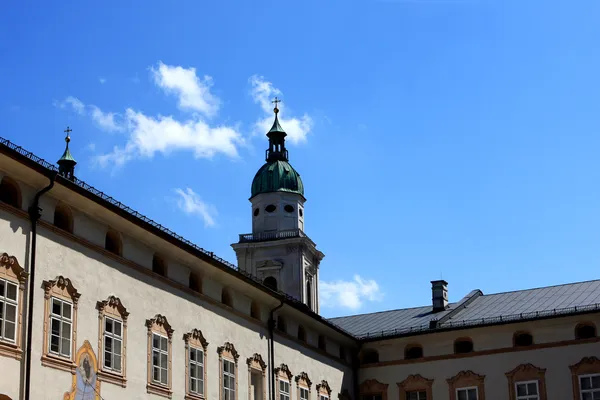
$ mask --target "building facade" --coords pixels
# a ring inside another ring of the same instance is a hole
[[[56,167],[4,139],[0,143],[0,400],[33,399],[100,399],[323,400],[336,399],[477,400],[600,399],[600,346],[596,328],[600,322],[600,280],[490,295],[474,290],[458,302],[448,303],[448,282],[432,281],[432,304],[423,307],[328,319],[319,316],[318,279],[323,254],[306,234],[304,184],[291,163],[275,107],[275,121],[270,131],[266,161],[254,178],[250,197],[252,232],[240,235],[239,242],[232,245],[239,264],[234,266],[163,227],[76,178],[76,161],[67,147]]]

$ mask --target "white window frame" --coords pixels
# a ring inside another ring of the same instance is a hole
[[[123,365],[123,331],[124,327],[123,321],[112,317],[104,316],[103,343],[103,368],[120,374],[122,373]],[[113,344],[111,345],[110,358],[111,366],[106,365],[107,358],[106,339],[110,338]],[[108,320],[112,321],[113,327],[113,332],[107,332],[106,328],[106,324]],[[118,355],[114,350],[114,345],[115,341],[120,341],[120,352]],[[115,366],[114,358],[117,354],[120,358],[120,362],[117,369]],[[120,324],[120,335],[117,335],[114,331],[115,324]]]
[[[14,282],[4,279],[0,279],[4,284],[4,294],[0,295],[0,305],[2,313],[2,320],[0,320],[0,340],[14,344],[17,340],[18,330],[19,306],[18,302],[19,296],[19,286]],[[15,307],[15,311],[14,315],[15,317],[14,321],[8,321],[14,324],[14,330],[13,328],[14,336],[13,340],[5,336],[6,330],[6,318],[7,314],[6,311],[7,305],[12,305]],[[15,287],[15,293],[16,297],[14,300],[7,297],[8,285],[11,285]]]
[[[60,356],[60,357],[71,358],[71,352],[73,336],[73,319],[74,307],[73,303],[57,297],[50,297],[49,323],[50,325],[48,331],[48,349],[50,353]],[[59,336],[58,351],[52,350],[52,338],[53,334],[52,329],[52,324],[53,320],[59,321]],[[70,325],[69,334],[69,342],[67,348],[69,354],[64,354],[63,350],[63,323],[67,323]],[[71,312],[71,317],[67,318],[63,316],[63,307],[66,303],[69,305]],[[61,314],[55,314],[53,311],[55,300],[61,304]]]
[[[579,391],[580,391],[579,395],[581,400],[583,400],[583,394],[586,393],[591,393],[600,392],[600,388],[584,389],[583,388],[582,382],[582,378],[585,378],[600,377],[600,374],[595,373],[597,374],[592,374],[578,375],[579,383]]]
[[[169,386],[169,348],[168,337],[160,334],[156,332],[152,332],[151,357],[152,371],[152,382],[164,386]],[[161,350],[160,345],[163,338],[166,342],[167,346],[167,350]],[[159,376],[159,380],[155,380],[154,373],[155,368],[158,368],[160,373]],[[166,366],[162,366],[161,363],[162,355],[166,355],[167,360],[166,362]],[[158,348],[154,346],[154,336],[159,337],[159,346]],[[157,352],[159,355],[157,366],[154,362],[154,353]],[[166,377],[166,382],[162,382],[163,373]]]
[[[514,387],[515,395],[515,399],[518,400],[539,400],[540,398],[540,388],[539,381],[537,380],[531,380],[527,381],[523,381],[515,382]],[[517,387],[518,389],[518,385],[526,385],[530,384],[535,382],[537,391],[536,389],[537,394],[533,395],[528,395],[520,396],[519,397]]]
[[[309,398],[309,389],[305,387],[301,386],[299,388],[299,400],[308,400]],[[303,391],[304,391],[306,395],[304,398],[302,395]]]
[[[413,393],[417,393],[417,400],[420,400],[420,398],[419,394],[421,393],[425,393],[425,399],[428,400],[429,400],[427,397],[427,391],[424,389],[417,389],[415,390],[410,390],[407,392],[406,393],[406,398],[409,399],[410,394]]]
[[[478,387],[474,386],[472,387],[464,387],[456,388],[456,399],[460,398],[459,397],[459,391],[467,391],[467,400],[468,400],[468,391],[471,390],[475,390],[476,395],[476,399],[479,400],[479,398]]]
[[[234,361],[224,358],[222,360],[222,365],[223,371],[222,369],[223,379],[223,400],[236,400],[236,381],[235,370],[236,366]],[[233,372],[226,372],[226,366],[229,362],[233,368]],[[226,385],[226,381],[225,377],[229,377],[229,380],[232,384],[230,389]],[[227,394],[229,391],[229,397]]]
[[[279,400],[290,400],[291,398],[290,388],[291,386],[289,381],[281,378],[279,380]],[[282,388],[282,382],[284,386],[287,385],[287,392],[283,391]]]
[[[320,393],[319,396],[319,400],[329,400],[329,396],[328,396],[324,394]]]
[[[193,346],[189,346],[188,364],[189,372],[189,392],[202,396],[204,396],[205,386],[204,378],[205,358],[204,350],[201,348]],[[191,356],[192,352],[201,354],[202,362],[198,361],[198,358],[194,361]],[[193,376],[192,371],[192,365],[195,365],[198,376]],[[193,386],[191,382],[196,381],[196,390],[193,390]],[[203,389],[199,390],[200,386]]]

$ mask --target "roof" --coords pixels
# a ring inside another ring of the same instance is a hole
[[[251,188],[251,198],[261,193],[280,192],[285,192],[298,194],[304,196],[304,190],[303,183],[298,172],[286,161],[280,160],[266,162],[257,172],[253,180]]]
[[[457,303],[451,303],[445,311],[434,313],[431,306],[395,310],[328,319],[333,323],[360,339],[370,339],[394,336],[407,336],[439,330],[455,329],[529,320],[589,312],[600,311],[600,280],[590,281],[486,295],[478,290],[474,290]]]

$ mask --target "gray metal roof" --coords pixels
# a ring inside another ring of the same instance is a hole
[[[485,295],[475,289],[460,301],[452,304],[443,312],[433,313],[431,306],[395,310],[335,318],[328,320],[359,338],[369,338],[420,333],[436,329],[445,329],[525,320],[593,311],[600,311],[600,280],[590,281],[517,291]],[[435,322],[431,325],[432,321],[439,321],[436,326]]]

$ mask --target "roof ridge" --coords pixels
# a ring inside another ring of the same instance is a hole
[[[422,306],[418,306],[403,308],[401,308],[386,310],[357,314],[328,318],[328,320],[340,319],[343,318],[356,317],[368,315],[372,315],[390,312],[401,311],[416,309],[420,308],[424,308],[433,307],[430,305],[426,305]],[[453,305],[457,303],[455,302],[453,303],[449,303],[449,305]]]
[[[487,297],[504,294],[520,292],[531,291],[550,288],[577,285],[594,282],[600,282],[600,279],[594,279],[590,280],[575,282],[557,284],[537,287],[525,289],[520,289],[500,292],[494,293],[485,294],[481,297]]]

